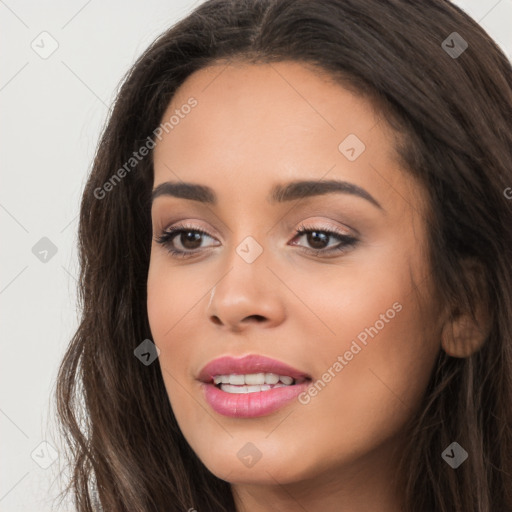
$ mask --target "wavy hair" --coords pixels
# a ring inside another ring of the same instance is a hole
[[[416,177],[429,194],[429,261],[440,300],[474,312],[480,297],[491,318],[489,333],[481,349],[469,357],[457,358],[440,352],[419,412],[413,416],[400,470],[404,477],[405,512],[512,512],[512,198],[512,71],[510,61],[484,30],[459,8],[444,0],[208,0],[157,38],[135,63],[125,77],[101,137],[81,201],[78,238],[80,266],[78,298],[82,318],[59,367],[55,397],[60,427],[67,447],[70,476],[64,494],[72,493],[77,511],[135,512],[168,511],[233,512],[235,508],[231,485],[210,473],[187,443],[176,422],[158,364],[144,366],[134,355],[134,349],[151,336],[146,307],[146,287],[152,237],[150,203],[153,176],[152,154],[140,159],[122,180],[112,181],[115,171],[122,168],[155,132],[175,91],[193,72],[212,64],[237,61],[267,63],[290,60],[317,67],[381,110],[397,135],[397,149],[403,169]],[[440,457],[443,450],[456,439],[471,456],[455,471]],[[469,45],[456,59],[443,44],[456,31]],[[465,271],[467,260],[482,268],[478,294]]]

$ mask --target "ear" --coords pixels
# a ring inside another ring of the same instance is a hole
[[[461,358],[469,357],[481,349],[488,337],[491,325],[491,319],[486,282],[484,276],[484,271],[481,265],[473,261],[466,261],[462,264],[471,288],[471,296],[473,311],[466,307],[458,305],[452,307],[447,313],[448,318],[443,325],[441,342],[443,350],[450,356]]]

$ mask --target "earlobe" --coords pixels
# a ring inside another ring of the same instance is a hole
[[[441,344],[444,351],[449,355],[453,357],[464,358],[468,357],[479,351],[485,343],[490,333],[491,321],[488,307],[487,292],[487,288],[482,267],[474,262],[465,262],[464,266],[470,280],[472,291],[472,298],[474,306],[474,314],[470,311],[461,311],[459,306],[453,309],[448,319],[443,325]]]

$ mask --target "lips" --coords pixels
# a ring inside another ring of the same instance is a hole
[[[199,373],[198,380],[206,383],[212,382],[214,377],[218,375],[243,374],[272,373],[291,377],[296,380],[310,379],[309,375],[288,365],[277,360],[258,355],[249,355],[239,358],[228,356],[218,358],[208,363]]]
[[[227,356],[216,359],[207,364],[199,373],[198,379],[202,384],[203,393],[207,403],[218,413],[225,416],[240,418],[252,418],[267,415],[287,405],[297,396],[306,389],[312,378],[306,373],[279,361],[258,355],[249,355],[238,358]],[[259,375],[260,380],[265,376],[265,385],[246,385]]]

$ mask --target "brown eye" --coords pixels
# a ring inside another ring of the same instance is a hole
[[[164,246],[173,256],[184,257],[199,253],[198,249],[202,249],[202,244],[204,237],[213,238],[203,230],[192,226],[181,225],[177,225],[163,232],[160,236],[156,238],[156,242]]]
[[[202,234],[198,232],[194,231],[182,231],[175,234],[170,240],[177,239],[184,249],[191,250],[198,249],[201,245],[201,241]]]
[[[296,233],[296,238],[304,237],[306,242],[309,247],[304,249],[319,255],[329,255],[333,253],[339,253],[347,250],[351,247],[355,246],[358,241],[354,236],[341,233],[331,229],[317,228],[313,227],[307,228],[304,226],[300,226]],[[333,247],[328,247],[331,240],[338,241]],[[299,245],[295,243],[292,245]]]

